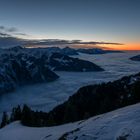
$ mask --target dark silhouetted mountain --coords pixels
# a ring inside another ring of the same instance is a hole
[[[108,112],[122,107],[140,102],[140,73],[137,73],[139,74],[128,76],[126,76],[120,79],[113,82],[104,83],[100,84],[86,86],[81,88],[73,95],[66,101],[62,104],[61,104],[56,107],[51,111],[47,113],[43,112],[35,112],[25,105],[22,111],[20,119],[23,125],[32,126],[39,126],[37,127],[45,126],[49,126],[58,125],[62,124],[81,120],[86,119],[93,116]]]
[[[17,52],[20,52],[18,51],[25,49],[23,47],[19,46],[14,46],[16,47],[12,47],[6,50]]]
[[[52,52],[56,52],[61,53],[67,55],[78,55],[79,53],[92,54],[99,54],[114,53],[122,53],[122,51],[110,50],[105,50],[98,48],[93,48],[89,49],[83,48],[78,49],[69,47],[68,46],[63,48],[55,47],[51,47],[45,48],[49,51]]]
[[[57,125],[61,124],[80,120],[93,116],[107,112],[132,104],[139,102],[140,102],[140,73],[138,73],[138,74],[126,77],[123,77],[122,79],[111,82],[94,85],[91,85],[80,88],[75,94],[70,97],[69,97],[68,101],[67,101],[62,104],[58,106],[48,113],[48,120],[52,119],[51,120],[52,125]]]
[[[78,53],[76,49],[73,49],[69,47],[66,47],[62,49],[62,53],[66,55],[78,55]]]
[[[113,53],[121,53],[122,51],[109,50],[105,50],[97,48],[87,49],[83,49],[81,48],[77,50],[77,52],[89,54],[100,54]]]
[[[92,49],[82,48],[78,49],[69,47],[68,46],[63,48],[57,47],[47,47],[46,49],[51,52],[57,52],[67,55],[78,55],[79,53],[92,54],[99,54],[114,53],[124,53],[122,51],[112,50],[106,50],[98,48],[90,48]]]
[[[134,61],[140,61],[140,55],[138,55],[136,56],[129,58]]]
[[[91,62],[84,60],[79,59],[77,58],[73,58],[66,55],[64,55],[60,53],[53,53],[50,57],[48,63],[47,61],[47,65],[49,65],[51,69],[58,71],[83,71],[81,72],[90,71],[103,71],[103,69],[97,65]]]

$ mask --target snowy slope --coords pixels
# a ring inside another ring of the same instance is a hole
[[[7,126],[2,129],[0,129],[0,139],[3,140],[10,140],[8,139],[15,140],[62,140],[62,138],[67,140],[122,140],[121,138],[127,138],[123,140],[139,140],[140,138],[140,132],[139,134],[140,126],[140,104],[136,104],[136,105],[129,106],[115,111],[104,114],[90,118],[90,119],[77,122],[63,125],[59,126],[51,127],[35,128],[22,126],[19,122],[15,122]]]

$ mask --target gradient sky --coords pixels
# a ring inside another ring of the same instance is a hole
[[[98,41],[115,42],[127,44],[123,47],[126,49],[140,49],[140,0],[0,0],[0,26],[11,27],[16,27],[19,31],[19,32],[28,34],[30,36],[21,36],[27,38],[38,38],[36,39],[44,38],[73,39],[80,39],[86,41]],[[122,46],[114,46],[114,48],[119,49],[123,49]]]

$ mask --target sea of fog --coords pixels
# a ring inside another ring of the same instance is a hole
[[[140,62],[137,62],[129,60],[129,58],[138,54],[140,54],[140,52],[126,52],[124,53],[115,53],[96,55],[92,55],[82,54],[82,53],[78,56],[73,56],[71,57],[76,57],[93,62],[105,69],[105,71],[101,72],[56,72],[60,77],[59,79],[53,82],[49,83],[42,84],[38,84],[30,86],[21,87],[19,88],[15,91],[14,92],[5,94],[0,97],[0,117],[2,113],[4,111],[10,112],[12,108],[18,105],[21,105],[26,104],[36,110],[48,111],[52,109],[52,108],[68,99],[68,97],[75,93],[81,86],[85,86],[85,85],[98,83],[110,81],[117,79],[125,75],[133,74],[139,72],[140,72]]]

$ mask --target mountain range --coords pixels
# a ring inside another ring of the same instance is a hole
[[[0,56],[0,94],[7,92],[13,91],[18,86],[32,84],[44,82],[48,82],[53,81],[59,78],[59,76],[53,71],[73,71],[77,72],[96,71],[103,71],[104,69],[97,65],[91,62],[68,56],[66,52],[67,52],[66,49],[61,50],[60,48],[24,48],[20,46],[17,46],[12,48],[6,49],[1,49]]]

